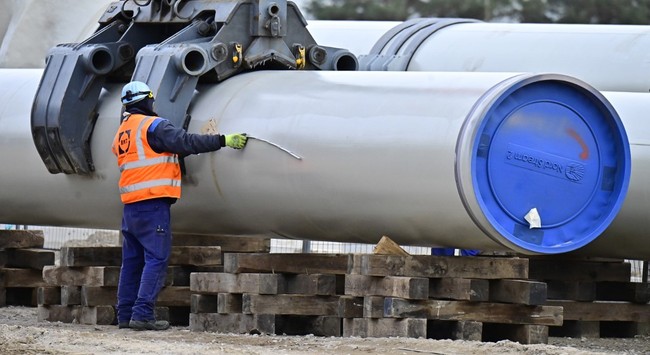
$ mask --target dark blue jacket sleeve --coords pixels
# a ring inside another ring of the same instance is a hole
[[[147,134],[148,142],[152,149],[158,153],[167,152],[178,154],[180,156],[203,153],[218,150],[225,145],[225,137],[222,135],[204,135],[187,133],[185,130],[177,128],[169,121],[165,119],[158,118],[151,126]]]

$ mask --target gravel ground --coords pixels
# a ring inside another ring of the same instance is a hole
[[[550,338],[549,344],[524,345],[508,341],[501,341],[496,343],[442,340],[395,338],[373,338],[369,339],[304,336],[270,336],[223,334],[190,332],[187,327],[173,327],[169,330],[160,332],[138,332],[113,326],[97,326],[38,321],[35,307],[0,307],[0,354],[271,354],[409,354],[413,355],[422,354],[450,355],[465,354],[521,354],[540,355],[544,354],[565,355],[604,354],[650,354],[650,337],[640,337],[625,339],[588,339]]]

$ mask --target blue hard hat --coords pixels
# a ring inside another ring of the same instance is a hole
[[[125,85],[122,90],[121,97],[121,101],[123,105],[127,105],[135,103],[144,99],[148,97],[153,99],[153,94],[151,90],[148,85],[142,82],[138,81],[132,81]]]

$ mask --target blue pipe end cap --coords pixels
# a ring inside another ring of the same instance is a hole
[[[550,74],[534,76],[511,85],[493,98],[473,136],[471,167],[471,173],[476,201],[486,221],[509,244],[528,253],[551,254],[573,251],[596,239],[610,224],[622,206],[629,185],[631,161],[629,144],[622,122],[614,109],[600,93],[586,84],[569,77]]]

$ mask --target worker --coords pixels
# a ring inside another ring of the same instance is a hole
[[[121,231],[123,236],[122,263],[118,287],[117,315],[118,327],[139,330],[164,330],[169,328],[169,322],[155,319],[154,310],[156,300],[166,278],[167,266],[171,251],[171,239],[170,208],[181,196],[181,170],[178,157],[214,151],[226,146],[236,149],[243,149],[247,142],[246,134],[212,135],[191,134],[174,126],[169,120],[157,116],[154,110],[154,94],[144,82],[132,81],[123,87],[121,96],[124,112],[111,149],[116,156],[121,174],[119,182],[120,197],[124,205]]]

